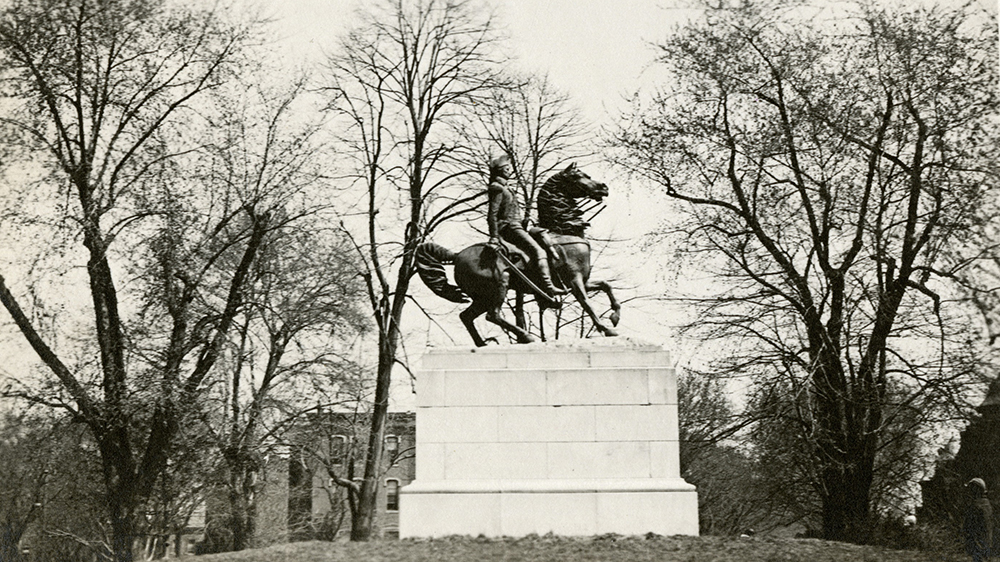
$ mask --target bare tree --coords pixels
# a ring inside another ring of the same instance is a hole
[[[468,130],[470,144],[475,147],[474,158],[481,163],[501,152],[511,158],[518,190],[527,217],[532,215],[539,188],[544,180],[573,161],[593,156],[594,146],[588,142],[586,122],[567,94],[558,90],[545,76],[530,75],[523,78],[513,78],[508,86],[492,90],[490,102],[477,105],[476,122],[471,124]]]
[[[996,187],[996,177],[987,172],[997,144],[981,142],[995,133],[997,106],[996,30],[959,9],[897,13],[860,6],[831,18],[802,19],[813,12],[752,2],[687,27],[662,45],[660,61],[673,69],[677,87],[660,93],[619,137],[623,164],[660,185],[679,202],[683,218],[676,229],[688,252],[717,273],[717,284],[694,299],[701,311],[699,336],[733,338],[730,353],[719,369],[757,375],[760,384],[795,381],[783,387],[798,394],[779,420],[793,420],[798,441],[807,447],[825,538],[861,541],[868,535],[878,458],[894,446],[902,425],[912,434],[962,405],[961,392],[970,381],[968,366],[949,362],[949,339],[962,331],[937,294],[941,252]]]
[[[459,115],[470,112],[473,102],[485,100],[491,88],[499,82],[499,65],[493,57],[494,37],[492,20],[469,0],[386,0],[369,9],[362,24],[345,36],[336,55],[329,60],[330,109],[335,116],[333,125],[352,161],[348,171],[362,193],[362,225],[352,230],[364,268],[363,273],[378,339],[378,360],[374,404],[359,503],[352,525],[352,540],[370,539],[383,458],[383,443],[392,371],[399,358],[402,331],[400,324],[414,273],[414,252],[418,244],[443,224],[453,220],[484,194],[463,180],[472,171],[456,164],[462,149]]]
[[[25,413],[19,415],[7,415],[0,424],[0,463],[4,476],[0,489],[0,560],[15,562],[23,561],[21,541],[28,529],[41,515],[43,507],[55,493],[57,486],[52,483],[52,474],[59,456],[53,446],[59,442],[55,425]]]
[[[247,277],[242,306],[234,323],[233,334],[218,368],[220,383],[210,394],[213,403],[221,401],[223,408],[208,408],[202,414],[218,448],[227,507],[212,525],[225,524],[231,541],[226,548],[239,551],[254,545],[258,492],[263,488],[264,460],[301,413],[315,407],[321,395],[333,393],[353,364],[343,355],[363,328],[361,287],[354,256],[342,234],[324,224],[334,221],[328,204],[312,196],[323,188],[322,160],[326,154],[315,138],[320,124],[302,118],[302,80],[273,92],[262,86],[240,87],[246,93],[226,96],[225,111],[213,126],[215,137],[205,167],[213,175],[205,182],[229,184],[260,194],[276,195],[281,204],[271,233],[262,244]]]
[[[86,266],[84,278],[71,274],[47,280],[53,300],[70,299],[69,312],[92,317],[91,325],[72,337],[59,337],[35,319],[46,315],[34,299],[29,309],[0,276],[0,300],[34,351],[59,383],[58,393],[34,398],[65,410],[86,424],[94,436],[102,463],[114,560],[132,561],[137,513],[168,461],[187,404],[192,403],[220,354],[240,307],[243,288],[252,264],[271,226],[271,201],[230,190],[194,202],[185,198],[196,189],[177,168],[179,157],[197,148],[198,118],[192,107],[208,92],[232,77],[258,26],[225,24],[219,13],[174,6],[151,0],[45,0],[11,2],[0,15],[0,49],[9,111],[3,121],[8,137],[40,171],[37,181],[18,186],[35,204],[4,210],[42,235],[33,242],[40,259]],[[162,313],[152,323],[132,325],[138,287],[159,299]],[[120,277],[153,263],[162,270],[158,282],[121,284]],[[199,291],[208,284],[227,287],[221,299],[196,313]],[[217,269],[221,255],[235,256],[233,269]],[[84,251],[86,264],[76,264],[74,247]],[[71,300],[76,295],[88,295],[89,306]],[[145,350],[130,350],[137,340],[144,340]],[[189,213],[193,205],[205,213]]]
[[[680,458],[680,469],[683,474],[689,465],[697,458],[704,449],[709,448],[734,435],[742,426],[735,408],[726,395],[726,388],[723,381],[708,374],[685,370],[677,377],[678,395]]]
[[[987,202],[980,208],[971,221],[971,229],[961,233],[960,241],[946,250],[947,266],[944,270],[957,285],[959,296],[969,304],[981,328],[981,338],[987,346],[997,349],[1000,341],[1000,203],[995,200]],[[1000,174],[995,164],[991,172],[995,177]]]
[[[283,245],[282,252],[269,256],[267,247],[254,275],[254,285],[248,292],[248,305],[239,320],[231,359],[226,364],[227,386],[222,396],[225,404],[223,417],[212,420],[226,478],[224,484],[228,501],[226,520],[232,539],[231,550],[242,550],[254,545],[258,493],[263,485],[261,479],[265,459],[281,443],[280,439],[304,414],[320,405],[329,406],[337,393],[337,388],[354,369],[353,364],[344,354],[360,330],[361,316],[358,309],[359,279],[352,273],[356,267],[345,253],[335,251],[316,238],[298,232],[275,237],[272,243]]]

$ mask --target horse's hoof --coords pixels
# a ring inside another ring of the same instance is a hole
[[[616,311],[609,316],[611,322],[612,322],[613,326],[617,326],[620,320],[620,313]]]
[[[614,330],[609,328],[605,328],[604,333],[605,336],[610,337],[618,336],[618,333]]]

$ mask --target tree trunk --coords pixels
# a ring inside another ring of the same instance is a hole
[[[870,540],[870,494],[873,478],[874,459],[866,456],[844,459],[848,464],[838,467],[833,463],[825,469],[822,476],[822,483],[827,491],[822,500],[822,513],[823,535],[825,539],[863,544]]]
[[[883,419],[882,406],[885,402],[885,346],[905,290],[904,281],[896,280],[880,298],[876,323],[858,370],[857,380],[842,399],[841,415],[845,418],[840,422],[845,432],[842,443],[837,444],[839,458],[837,464],[841,467],[839,476],[828,480],[824,477],[824,484],[830,492],[824,499],[824,538],[863,544],[871,539],[870,504],[879,434]],[[831,516],[828,525],[827,514]]]
[[[847,541],[859,544],[869,543],[872,535],[870,515],[870,495],[873,478],[874,459],[866,455],[862,458],[857,459],[857,465],[847,472],[845,480],[846,514],[846,529]]]
[[[241,493],[231,484],[229,496],[230,504],[230,521],[232,536],[232,544],[231,546],[233,551],[241,551],[248,548],[249,538],[247,505]]]
[[[351,541],[367,541],[371,539],[376,514],[380,471],[382,464],[383,446],[388,410],[388,399],[392,368],[395,361],[395,354],[399,336],[395,321],[391,323],[383,345],[381,346],[374,405],[372,413],[371,429],[362,485],[357,508],[352,514]]]
[[[135,538],[134,525],[134,509],[112,497],[111,502],[112,554],[114,562],[133,562],[133,543]]]
[[[352,521],[351,541],[367,541],[371,539],[376,512],[383,457],[385,429],[388,416],[389,396],[392,372],[401,335],[400,323],[407,298],[409,282],[414,272],[414,257],[419,238],[416,225],[420,214],[419,190],[411,186],[411,193],[418,194],[411,209],[411,221],[408,225],[402,260],[397,275],[396,287],[389,308],[380,310],[383,314],[379,339],[379,360],[368,450],[358,505]],[[419,157],[415,156],[415,180],[419,185]],[[419,156],[420,145],[418,141],[415,154]]]
[[[861,462],[861,459],[849,459],[845,421],[842,414],[845,404],[836,402],[829,394],[817,393],[817,415],[820,427],[816,455],[817,461],[822,468],[820,482],[824,491],[821,496],[822,506],[822,537],[828,540],[844,541],[848,540],[849,514],[858,511],[850,506],[852,499],[847,489],[851,484],[848,462]]]
[[[239,470],[234,470],[234,477],[230,484],[230,504],[232,532],[232,549],[237,552],[252,547],[255,536],[255,522],[256,512],[255,499],[256,470],[250,467],[243,467]]]
[[[19,545],[21,534],[15,527],[14,523],[7,522],[0,525],[0,562],[21,562],[23,559]]]

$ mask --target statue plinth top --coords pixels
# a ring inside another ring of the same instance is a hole
[[[629,337],[561,340],[513,345],[493,345],[486,347],[454,346],[428,348],[421,361],[422,370],[453,369],[514,369],[604,367],[673,368],[669,353],[660,345]]]

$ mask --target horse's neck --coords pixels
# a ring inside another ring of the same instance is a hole
[[[577,232],[582,224],[582,212],[577,207],[574,199],[559,192],[550,185],[543,185],[537,199],[538,221],[539,226],[557,233],[570,232]]]
[[[537,201],[539,221],[547,220],[554,221],[564,220],[569,215],[578,214],[574,199],[563,194],[551,188],[551,186],[544,186],[540,191]]]

